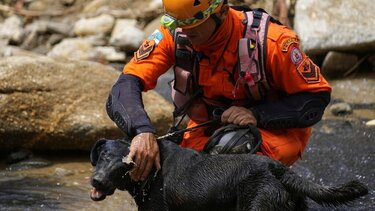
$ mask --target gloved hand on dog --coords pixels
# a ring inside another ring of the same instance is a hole
[[[227,109],[222,113],[221,118],[221,122],[225,124],[233,124],[242,126],[247,125],[251,125],[255,126],[257,125],[257,121],[252,111],[244,107],[235,106],[231,106],[231,107]]]
[[[135,170],[130,173],[131,179],[135,181],[141,181],[145,180],[151,171],[154,165],[159,171],[160,167],[160,161],[159,148],[155,137],[153,133],[140,133],[133,138],[131,142],[130,151],[129,156],[128,154],[129,159],[135,160],[136,165]]]

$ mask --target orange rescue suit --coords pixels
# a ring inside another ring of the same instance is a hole
[[[236,70],[238,59],[238,40],[243,37],[244,26],[241,21],[245,18],[244,13],[230,9],[226,18],[216,32],[205,45],[199,46],[193,46],[195,50],[202,53],[208,57],[200,61],[199,84],[203,91],[203,95],[207,98],[216,99],[222,97],[234,100],[247,100],[243,86],[236,86],[230,81],[229,77],[233,70]],[[266,42],[266,63],[267,79],[275,92],[282,92],[288,94],[292,94],[300,92],[317,92],[326,91],[331,92],[331,88],[325,79],[320,75],[319,68],[314,65],[318,75],[314,79],[308,78],[310,69],[306,67],[306,63],[313,64],[309,58],[299,49],[299,43],[297,35],[291,30],[285,26],[270,22]],[[137,76],[142,80],[144,91],[155,88],[158,77],[167,71],[175,62],[175,47],[172,35],[166,28],[160,27],[159,31],[162,35],[160,42],[156,43],[152,40],[145,40],[154,45],[151,53],[140,59],[133,58],[124,68],[123,73]],[[311,134],[311,128],[290,128],[288,129],[276,129],[272,130],[260,129],[263,141],[261,147],[261,154],[265,155],[289,165],[293,164],[302,154]],[[198,128],[200,129],[185,133],[181,146],[195,149],[201,152],[209,137],[204,135],[205,128]],[[188,127],[192,127],[198,124],[190,120]],[[234,80],[238,79],[238,71],[235,71]]]

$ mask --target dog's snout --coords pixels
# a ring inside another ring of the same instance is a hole
[[[91,183],[93,187],[99,188],[104,186],[103,177],[99,175],[94,175],[91,180]]]

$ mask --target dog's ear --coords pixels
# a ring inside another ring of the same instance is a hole
[[[100,149],[102,145],[103,145],[108,141],[105,139],[102,139],[98,140],[92,148],[91,150],[90,157],[91,162],[92,166],[96,166],[98,158],[99,158],[99,152],[100,154],[99,149]]]

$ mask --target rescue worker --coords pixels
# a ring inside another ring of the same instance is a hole
[[[158,77],[164,73],[171,67],[175,67],[175,77],[174,92],[189,98],[180,108],[185,106],[190,119],[187,127],[193,127],[212,118],[211,112],[216,108],[222,108],[221,124],[252,125],[258,127],[263,140],[258,154],[266,155],[287,165],[291,165],[302,155],[311,133],[311,126],[320,120],[330,99],[331,88],[322,76],[318,67],[301,51],[298,37],[292,30],[260,11],[254,11],[249,14],[229,7],[226,0],[163,0],[165,14],[162,19],[163,25],[145,40],[129,63],[124,67],[123,72],[113,87],[107,102],[107,112],[111,119],[126,133],[133,137],[129,157],[135,159],[137,169],[132,172],[131,177],[136,181],[145,180],[153,167],[160,168],[159,151],[155,136],[155,129],[143,107],[141,92],[153,89],[156,85]],[[205,146],[210,135],[206,133],[209,127],[202,127],[184,134],[181,146],[201,151]],[[175,105],[179,103],[179,99],[175,99]],[[258,27],[255,31],[252,27]]]

